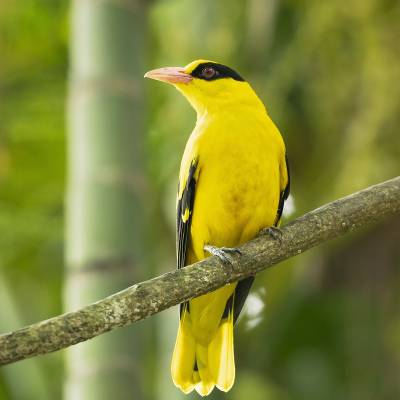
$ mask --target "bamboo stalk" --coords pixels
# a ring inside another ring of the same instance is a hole
[[[144,68],[140,60],[144,60],[144,33],[145,13],[140,1],[101,1],[75,0],[72,4],[71,20],[72,24],[70,85],[68,114],[69,132],[69,180],[67,200],[67,266],[64,291],[64,302],[66,311],[76,309],[110,294],[140,280],[141,265],[144,257],[143,250],[143,202],[145,179],[143,175],[143,165],[140,155],[144,153],[142,144],[143,120],[141,85]],[[118,392],[118,399],[132,399],[132,392],[139,400],[142,377],[139,361],[141,357],[142,339],[137,331],[124,330],[97,339],[85,345],[69,349],[66,355],[66,378],[63,397],[67,400],[85,399],[92,400],[110,399]]]

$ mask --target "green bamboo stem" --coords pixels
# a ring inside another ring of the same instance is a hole
[[[71,19],[71,62],[68,116],[69,130],[69,180],[67,200],[67,266],[65,282],[65,310],[70,311],[117,291],[140,279],[140,266],[143,262],[143,200],[145,181],[143,174],[143,164],[140,156],[143,152],[143,118],[141,84],[144,68],[141,61],[144,57],[144,10],[138,1],[102,1],[76,0],[72,2]],[[125,330],[99,338],[90,343],[69,349],[66,355],[66,379],[64,389],[65,400],[94,400],[109,399],[118,394],[118,399],[140,398],[141,386],[140,360],[141,339],[137,331]]]

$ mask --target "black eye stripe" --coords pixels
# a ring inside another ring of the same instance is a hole
[[[201,63],[192,71],[191,76],[196,78],[205,80],[210,81],[218,79],[227,78],[231,78],[238,81],[245,81],[237,72],[230,68],[224,65],[215,63]],[[211,77],[207,77],[204,73],[206,68],[211,68],[215,70],[215,74]]]

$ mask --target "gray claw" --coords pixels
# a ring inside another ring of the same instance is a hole
[[[242,254],[240,250],[236,248],[221,247],[221,248],[214,246],[210,245],[206,245],[205,244],[204,249],[205,250],[211,254],[218,257],[225,265],[230,265],[228,266],[233,267],[232,259],[231,258],[232,254],[237,254],[241,255]]]
[[[233,254],[243,255],[242,254],[242,253],[239,248],[231,247],[233,248],[227,247],[220,247],[222,248],[218,248],[222,251],[226,253]]]

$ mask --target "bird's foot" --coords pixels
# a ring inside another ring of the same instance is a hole
[[[217,257],[221,260],[224,265],[227,265],[233,268],[232,255],[236,254],[237,255],[242,255],[241,251],[237,248],[222,247],[218,247],[210,245],[204,245],[204,250]]]
[[[272,227],[264,228],[260,231],[260,235],[267,235],[271,236],[274,240],[278,240],[281,241],[283,233],[281,229],[275,226],[270,226]]]

